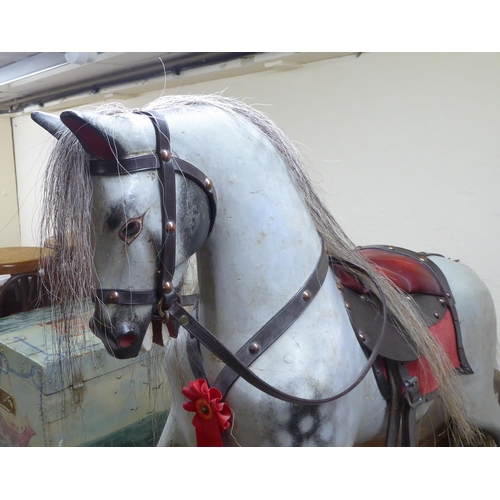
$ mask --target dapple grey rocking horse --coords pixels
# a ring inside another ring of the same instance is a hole
[[[483,432],[500,444],[500,409],[493,385],[496,342],[495,312],[490,293],[476,275],[465,266],[435,254],[416,253],[393,247],[355,248],[318,198],[300,163],[299,154],[290,141],[267,117],[242,102],[217,96],[166,96],[137,111],[118,105],[63,112],[59,117],[34,112],[33,119],[59,139],[47,168],[44,233],[56,238],[61,249],[47,266],[51,293],[62,308],[94,297],[95,309],[89,325],[113,357],[136,357],[153,323],[153,340],[161,344],[167,331],[166,360],[172,392],[172,405],[159,445],[173,446],[354,446],[385,437],[387,446],[414,445],[450,420],[459,443],[475,445]],[[190,256],[196,254],[198,293],[186,295],[184,278]]]

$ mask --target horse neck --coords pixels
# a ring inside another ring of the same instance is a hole
[[[270,144],[264,149],[261,144],[257,154],[248,145],[243,158],[240,149],[238,162],[229,163],[230,167],[223,172],[213,171],[214,181],[218,191],[218,216],[212,235],[197,255],[200,292],[200,321],[231,349],[235,351],[281,309],[305,282],[314,269],[320,256],[321,242],[305,204],[293,182],[287,166]]]

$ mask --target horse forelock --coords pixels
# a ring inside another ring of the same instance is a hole
[[[266,115],[240,100],[215,95],[165,96],[144,106],[143,110],[171,111],[179,108],[204,106],[213,107],[244,118],[260,129],[267,137],[285,160],[295,184],[305,201],[318,232],[323,239],[329,254],[349,266],[353,264],[365,271],[357,276],[364,285],[378,295],[380,289],[384,295],[389,310],[415,342],[421,353],[425,355],[442,389],[442,398],[462,437],[468,442],[477,435],[469,420],[465,406],[465,396],[454,369],[422,322],[418,313],[405,297],[360,254],[330,213],[318,195],[303,164],[300,153],[293,143]],[[56,304],[73,313],[86,302],[93,292],[91,228],[92,186],[88,169],[89,156],[70,132],[66,132],[59,140],[49,160],[45,183],[42,234],[43,240],[53,237],[59,246],[47,272]],[[93,109],[97,113],[109,115],[133,112],[120,104],[107,104]]]

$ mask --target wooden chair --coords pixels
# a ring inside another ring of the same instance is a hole
[[[0,288],[0,318],[8,315],[20,312],[25,312],[46,305],[46,298],[40,296],[39,291],[40,281],[38,272],[28,272],[26,273],[16,274],[10,277]]]

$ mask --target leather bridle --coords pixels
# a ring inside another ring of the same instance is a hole
[[[172,155],[170,144],[170,134],[168,124],[162,115],[153,111],[140,111],[136,110],[133,112],[148,116],[154,126],[156,137],[156,153],[131,158],[110,160],[90,160],[90,174],[98,176],[113,176],[153,170],[158,171],[159,177],[162,223],[162,237],[161,248],[158,255],[159,266],[156,288],[151,290],[111,289],[99,289],[95,291],[96,298],[106,304],[133,305],[159,305],[156,309],[162,311],[167,310],[178,297],[173,282],[175,267],[177,219],[176,214],[176,193],[175,174],[179,173],[195,182],[205,193],[208,199],[210,208],[210,224],[207,239],[211,232],[216,218],[217,202],[216,192],[211,180],[195,166],[188,162]]]
[[[224,397],[239,376],[256,388],[273,397],[292,404],[316,405],[333,401],[347,394],[362,381],[375,362],[387,323],[387,309],[383,295],[379,289],[383,310],[383,322],[382,331],[365,366],[356,380],[348,388],[333,396],[321,399],[306,399],[287,394],[268,384],[249,369],[250,364],[278,339],[305,310],[320,290],[327,275],[330,260],[323,247],[316,267],[301,288],[273,318],[269,321],[235,354],[231,353],[216,337],[187,312],[181,303],[182,299],[173,285],[176,243],[176,199],[175,174],[180,173],[192,180],[202,188],[208,199],[210,207],[210,220],[209,235],[215,222],[217,199],[213,184],[199,169],[187,161],[174,157],[171,152],[169,128],[164,117],[155,111],[133,111],[148,117],[154,125],[156,136],[156,153],[138,157],[112,160],[90,160],[90,175],[104,176],[152,170],[159,171],[162,209],[162,246],[158,256],[159,265],[157,285],[155,290],[145,290],[96,289],[95,296],[105,304],[132,305],[154,305],[164,315],[185,328],[198,345],[198,349],[191,349],[191,365],[194,371],[204,372],[198,342],[204,345],[226,365],[213,385],[219,387]],[[360,272],[365,272],[350,263],[350,268]]]

